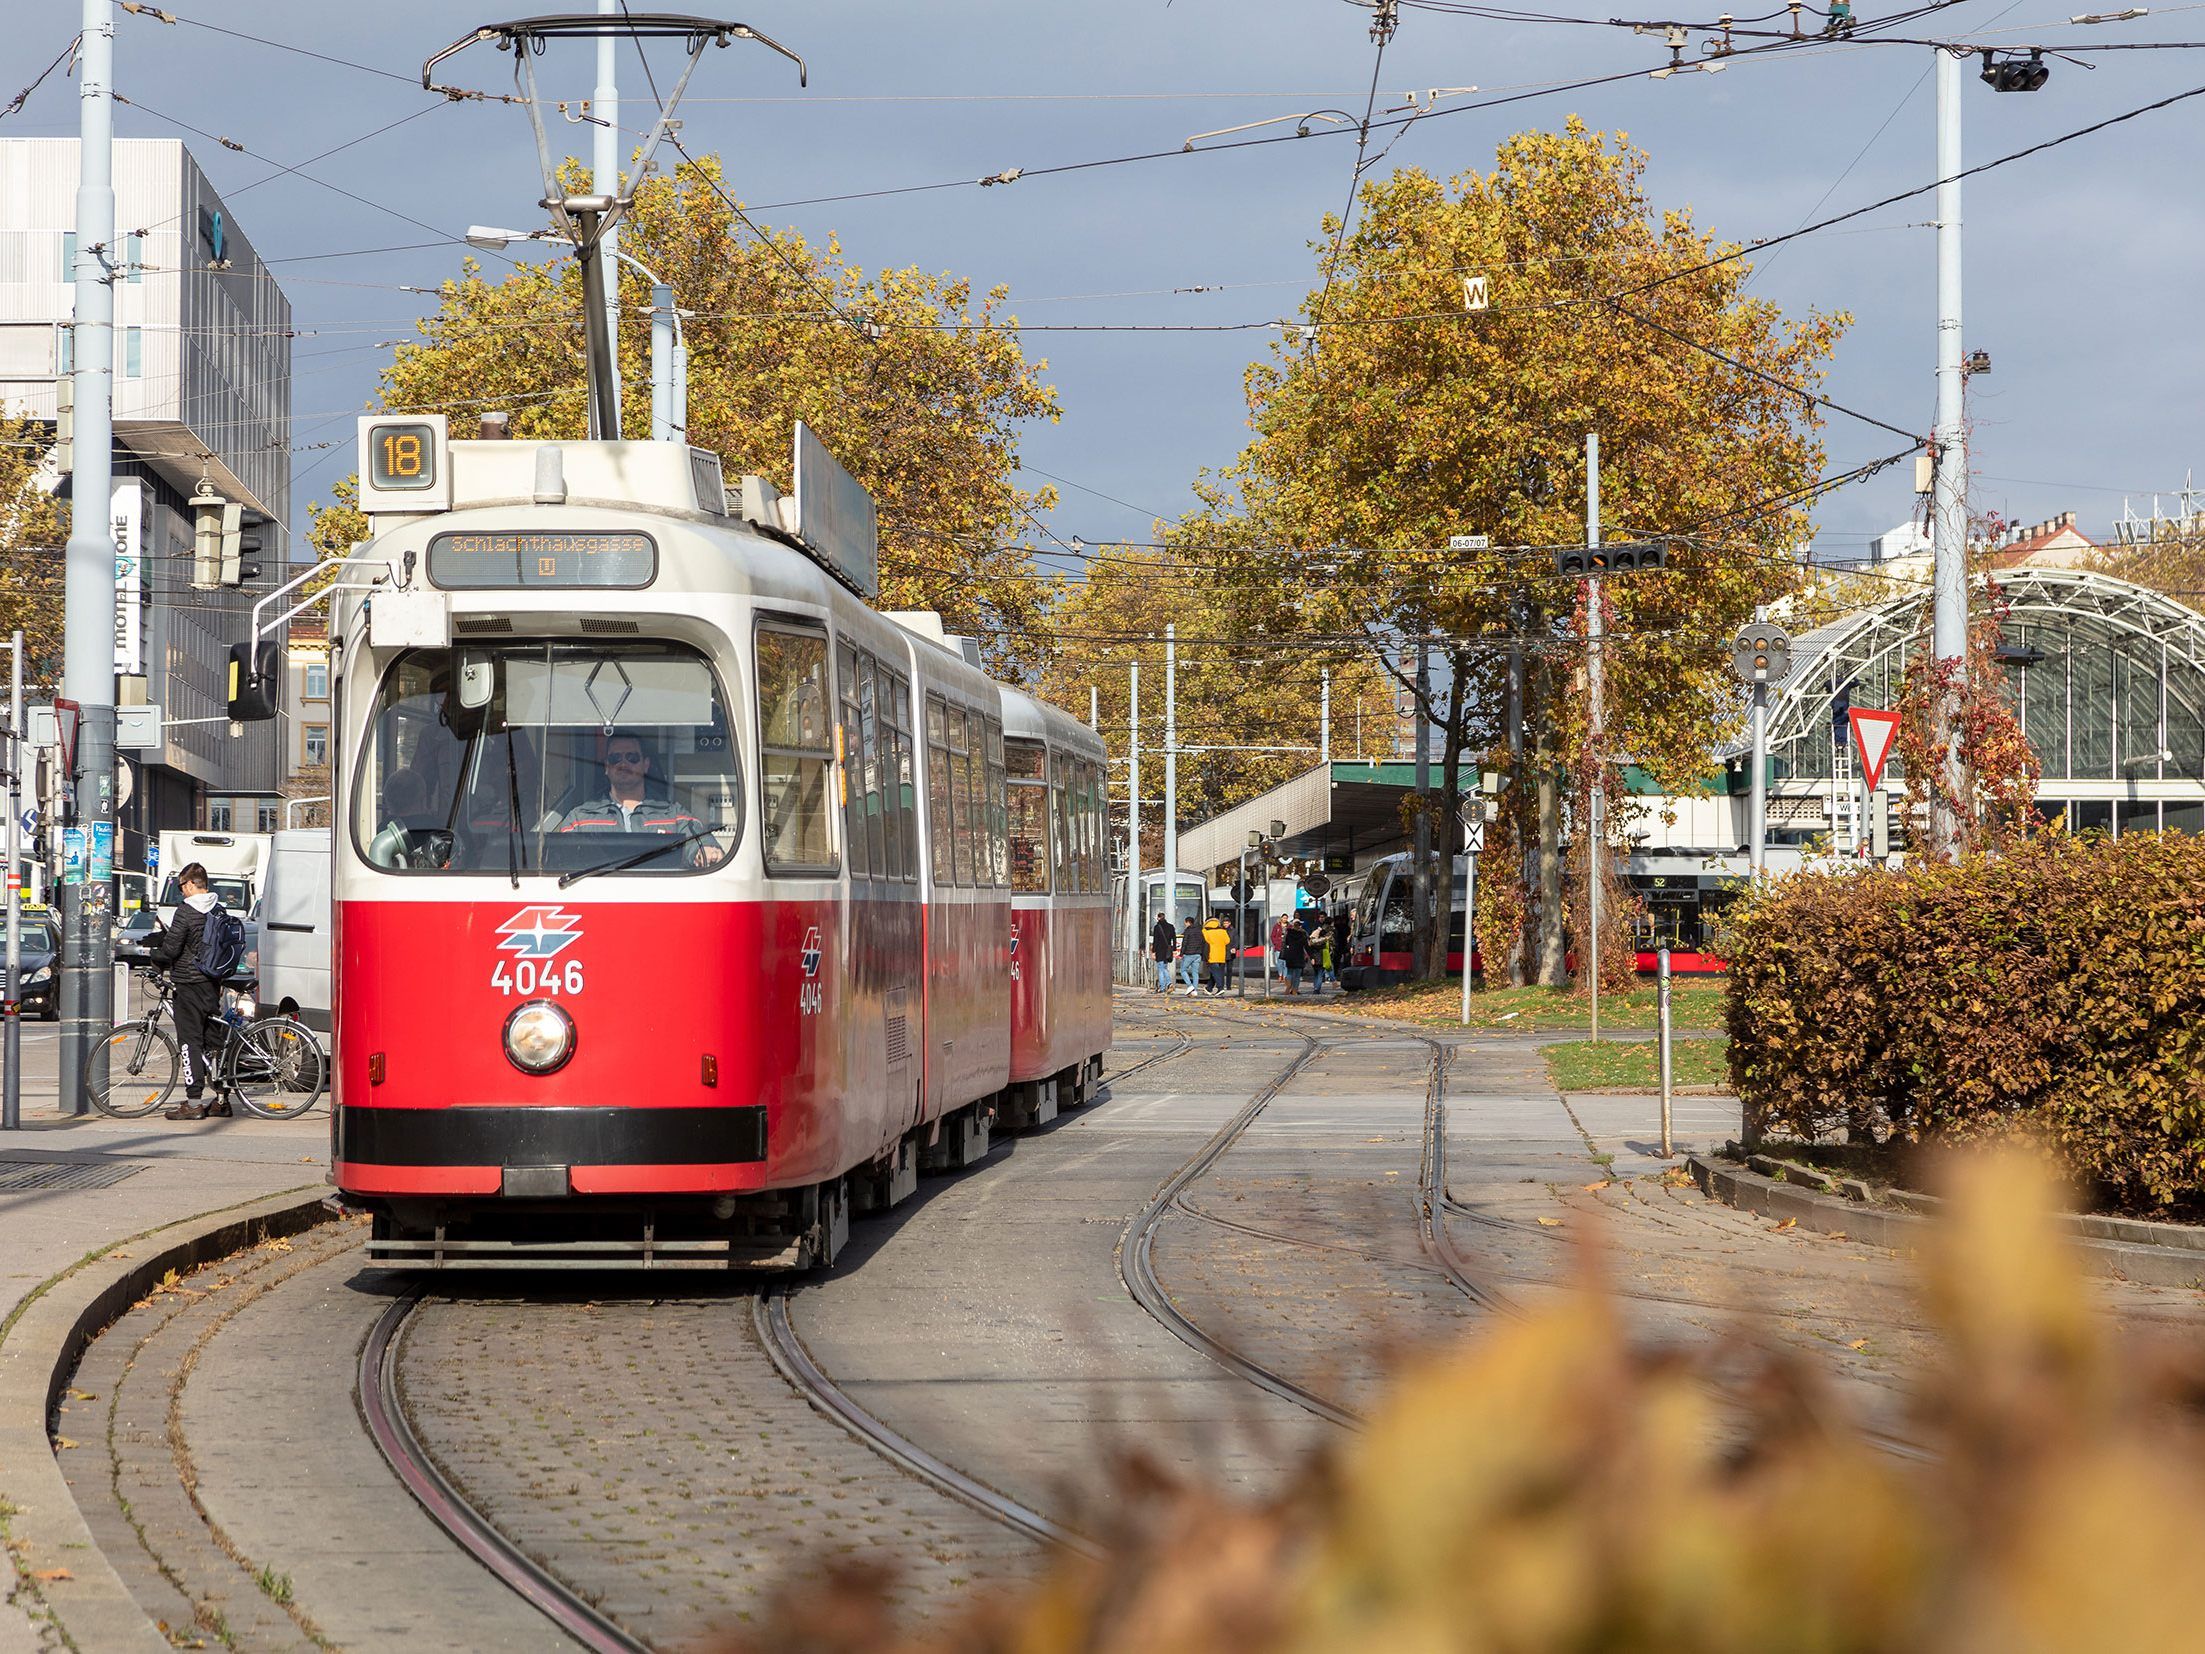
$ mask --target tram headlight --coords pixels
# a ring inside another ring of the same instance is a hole
[[[556,1003],[539,999],[519,1006],[507,1019],[504,1029],[504,1045],[509,1060],[525,1073],[546,1074],[556,1071],[570,1058],[576,1045],[573,1019]]]

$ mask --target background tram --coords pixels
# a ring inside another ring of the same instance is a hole
[[[370,1261],[418,1267],[831,1263],[855,1210],[908,1195],[921,1167],[966,1165],[986,1152],[990,1130],[1089,1096],[1109,1040],[1110,964],[1101,860],[1103,746],[1079,724],[991,681],[930,616],[884,616],[865,603],[874,553],[871,502],[800,425],[797,499],[748,478],[735,511],[712,454],[668,443],[447,441],[440,419],[363,420],[362,504],[375,531],[339,584],[330,627],[340,706],[334,841],[333,1160],[342,1197],[374,1215]],[[233,663],[233,700],[250,713],[273,676],[272,644],[257,642]]]

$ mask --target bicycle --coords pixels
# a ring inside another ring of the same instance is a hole
[[[309,1111],[326,1090],[326,1063],[313,1032],[296,1018],[280,1015],[249,1023],[229,1004],[208,1023],[208,1057],[215,1070],[215,1097],[233,1100],[256,1118],[290,1119]],[[136,973],[152,986],[158,1002],[145,1017],[117,1025],[88,1055],[85,1070],[86,1091],[100,1112],[117,1119],[138,1119],[159,1109],[173,1094],[181,1071],[178,1039],[174,1032],[173,985],[164,973],[145,971]]]

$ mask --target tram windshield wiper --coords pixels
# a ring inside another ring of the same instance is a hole
[[[650,845],[633,853],[587,868],[565,874],[558,881],[558,888],[564,889],[583,879],[601,874],[626,870],[709,835],[715,829],[708,825],[701,825],[685,834],[660,837],[656,836]]]

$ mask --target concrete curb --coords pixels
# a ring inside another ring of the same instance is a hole
[[[317,1185],[186,1219],[123,1240],[56,1275],[25,1302],[0,1336],[0,1489],[8,1506],[7,1529],[21,1593],[37,1599],[70,1645],[80,1650],[167,1650],[171,1646],[146,1617],[106,1557],[97,1548],[56,1462],[48,1425],[67,1377],[90,1340],[172,1269],[182,1272],[276,1236],[298,1233],[330,1217],[327,1186]],[[38,1571],[66,1567],[67,1580],[38,1580]]]
[[[1698,1154],[1687,1155],[1689,1174],[1705,1194],[1740,1210],[1796,1222],[1804,1230],[1837,1235],[1894,1250],[1910,1250],[1918,1244],[1932,1219],[1907,1212],[1880,1207],[1774,1180],[1740,1166]],[[2070,1230],[2079,1263],[2087,1273],[2149,1285],[2187,1289],[2205,1288],[2205,1257],[2178,1247],[2097,1238],[2076,1228]]]

